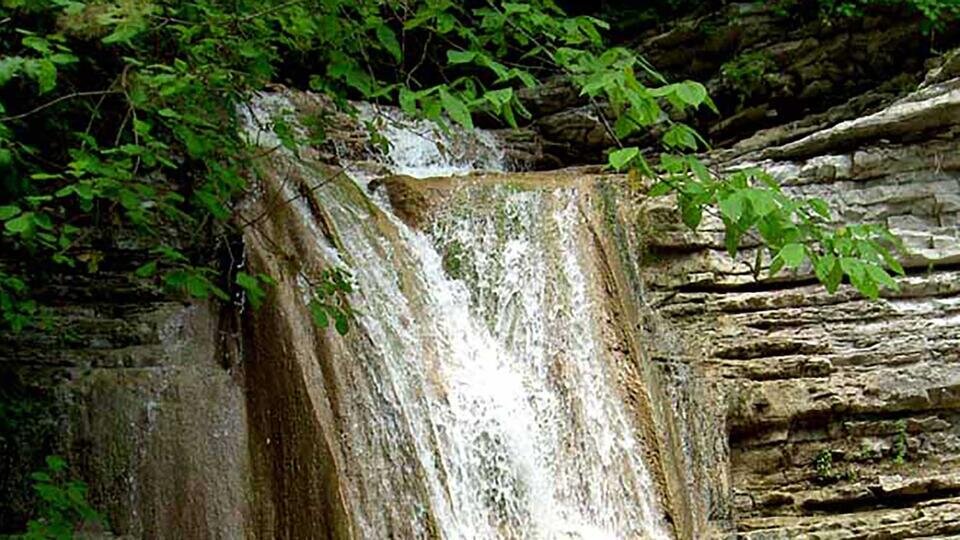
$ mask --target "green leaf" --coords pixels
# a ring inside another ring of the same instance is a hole
[[[75,63],[79,61],[78,57],[72,54],[64,53],[56,53],[49,56],[50,61],[56,64],[68,64]]]
[[[416,107],[417,93],[410,91],[406,86],[402,86],[399,91],[399,105],[404,113],[412,116],[416,111]]]
[[[450,93],[445,89],[441,88],[439,93],[440,95],[440,100],[444,110],[451,119],[468,129],[473,129],[473,124],[471,114],[466,105],[457,97]]]
[[[402,61],[402,53],[401,46],[394,31],[386,25],[378,25],[375,30],[376,36],[381,45],[392,55],[397,62]]]
[[[725,247],[730,257],[735,257],[738,250],[741,236],[740,230],[734,225],[730,223],[725,231]]]
[[[50,218],[49,214],[40,212],[41,213],[35,213],[33,217],[33,224],[45,230],[49,230],[53,228],[53,223],[51,218]]]
[[[752,188],[743,191],[755,214],[759,217],[763,217],[775,211],[778,207],[773,195],[770,191],[763,189]]]
[[[513,110],[510,103],[506,103],[503,107],[501,112],[504,119],[512,128],[516,129],[518,126]]]
[[[334,313],[335,323],[335,327],[337,331],[341,336],[347,334],[349,327],[348,320],[346,314],[341,311],[343,310],[335,310]]]
[[[5,206],[0,206],[0,221],[5,221],[21,213],[20,207],[9,205]]]
[[[811,208],[819,215],[823,218],[828,220],[831,218],[829,205],[822,199],[816,198],[812,198],[808,202]]]
[[[325,306],[321,303],[315,300],[308,305],[313,320],[316,325],[321,328],[326,328],[329,324],[329,320],[327,315]]]
[[[27,35],[21,41],[22,45],[41,53],[51,53],[50,43],[45,39],[35,35]]]
[[[259,308],[267,293],[263,290],[257,277],[248,274],[244,272],[238,272],[235,278],[236,284],[243,288],[252,307],[255,309]]]
[[[184,287],[188,294],[193,297],[203,299],[208,298],[210,294],[210,289],[209,284],[206,279],[194,274],[192,274],[187,276],[184,283]]]
[[[452,65],[472,62],[477,57],[477,53],[473,51],[463,51],[450,49],[446,51],[448,63]]]
[[[664,181],[660,181],[650,188],[647,194],[650,197],[656,197],[664,195],[672,191],[674,189],[670,183]]]
[[[685,125],[681,124],[674,124],[663,136],[663,141],[668,147],[675,148],[685,148],[691,150],[697,150],[697,139],[692,129]]]
[[[53,481],[49,474],[41,471],[31,473],[30,477],[35,481],[49,483]]]
[[[640,129],[635,121],[631,119],[630,111],[618,117],[613,126],[616,137],[622,140],[628,137]]]
[[[784,262],[783,258],[778,255],[772,259],[769,269],[769,276],[774,276],[779,273],[784,266]]]
[[[803,244],[791,243],[784,246],[780,251],[778,255],[784,262],[785,265],[789,268],[797,268],[802,264],[805,252]]]
[[[826,283],[833,268],[837,261],[835,256],[832,254],[827,254],[816,258],[814,265],[814,270],[817,277],[821,282]]]
[[[25,71],[38,83],[40,95],[46,93],[55,88],[57,77],[57,70],[54,64],[47,60],[37,60],[26,65]]]
[[[116,26],[113,32],[102,38],[102,42],[105,44],[111,44],[128,42],[143,30],[143,26],[139,24],[121,23]]]
[[[608,157],[608,165],[615,170],[620,171],[638,157],[640,152],[638,147],[627,147],[611,152]]]
[[[526,13],[530,12],[531,8],[530,4],[503,2],[503,8],[506,14],[510,15],[514,13]]]
[[[839,259],[835,258],[833,266],[830,270],[826,278],[823,282],[827,289],[831,294],[837,291],[842,280],[844,273]]]
[[[156,272],[157,268],[157,261],[151,261],[144,264],[135,270],[134,274],[140,278],[150,278],[154,276]]]
[[[4,57],[0,57],[0,86],[4,85],[22,70],[25,62],[24,58],[17,56],[8,56]]]
[[[718,200],[718,205],[722,215],[735,223],[739,221],[744,209],[743,198],[740,192],[734,192],[729,196]]]
[[[505,88],[503,89],[492,90],[484,93],[484,99],[493,104],[498,112],[513,99],[513,88]]]
[[[697,107],[704,102],[707,96],[706,88],[700,83],[693,81],[686,81],[676,86],[676,95],[684,102],[694,107]]]
[[[697,178],[702,182],[712,182],[713,179],[707,167],[698,159],[694,156],[689,156],[687,160],[691,170],[692,170]]]
[[[891,255],[891,254],[887,249],[882,246],[877,246],[877,250],[880,254],[887,266],[895,273],[901,276],[905,275],[905,270],[897,259]]]
[[[702,207],[690,201],[685,197],[681,197],[681,214],[683,222],[691,229],[696,229],[699,225],[702,219]]]
[[[58,472],[66,468],[66,461],[61,457],[57,455],[50,455],[45,458],[48,469],[53,472]]]
[[[865,264],[858,259],[851,257],[840,257],[840,263],[841,269],[848,275],[851,283],[860,293],[869,298],[876,299],[879,295],[879,291],[876,283],[873,277],[869,275]]]
[[[660,163],[664,170],[671,173],[678,174],[683,173],[686,169],[687,162],[677,155],[666,153],[660,155]]]
[[[10,220],[5,222],[5,229],[9,232],[15,234],[25,235],[32,231],[34,223],[34,216],[33,212],[26,212]]]
[[[871,278],[877,283],[882,286],[895,291],[899,290],[899,285],[885,270],[874,264],[865,264],[865,268],[868,275]]]

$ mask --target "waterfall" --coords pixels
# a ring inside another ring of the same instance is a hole
[[[428,120],[406,118],[397,108],[359,103],[358,107],[361,120],[374,126],[390,145],[381,157],[393,173],[423,178],[459,175],[478,170],[505,170],[504,152],[496,140],[489,132],[478,130],[466,132],[454,124],[444,128]]]
[[[347,180],[321,184],[324,169],[279,152],[263,181],[265,190],[292,201],[286,221],[276,220],[270,248],[254,236],[250,242],[262,262],[275,258],[266,252],[279,244],[295,249],[302,266],[342,265],[351,271],[357,286],[349,301],[357,312],[351,331],[345,337],[317,329],[326,350],[296,352],[316,360],[302,363],[326,433],[344,511],[356,538],[533,539],[670,538],[635,417],[627,406],[612,338],[616,323],[604,305],[599,256],[584,219],[577,182],[529,189],[477,179],[450,190],[451,197],[421,231],[408,226],[390,207],[369,197],[366,187]],[[431,137],[424,122],[404,125],[393,121],[383,132],[393,144],[383,161],[398,171],[411,176],[465,174],[477,166],[502,169],[502,153],[484,137],[470,156],[455,150],[451,139]],[[305,283],[293,278],[277,287],[300,287],[300,306],[278,300],[295,327],[305,315]],[[309,345],[295,338],[283,346],[302,350]],[[454,181],[422,178],[423,185]]]

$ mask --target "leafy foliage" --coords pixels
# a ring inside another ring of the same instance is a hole
[[[0,314],[3,324],[15,331],[19,331],[36,320],[38,309],[37,303],[33,300],[26,296],[27,286],[21,277],[14,275],[10,275],[0,270]]]
[[[51,455],[46,458],[46,467],[42,470],[32,473],[33,487],[40,502],[37,515],[27,523],[27,531],[18,537],[27,540],[59,540],[72,539],[79,530],[92,526],[101,526],[106,523],[104,519],[87,501],[87,487],[83,482],[67,478],[67,463],[59,456]]]
[[[720,70],[723,80],[733,88],[739,96],[742,103],[756,92],[763,84],[764,76],[777,66],[771,57],[765,51],[756,51],[742,54],[722,65]]]
[[[908,449],[907,438],[907,428],[905,419],[901,419],[896,422],[897,431],[894,438],[892,459],[895,465],[902,465],[906,462]]]
[[[826,202],[817,198],[804,199],[788,196],[770,175],[759,169],[748,168],[721,175],[710,170],[695,156],[664,153],[660,157],[661,172],[657,174],[658,182],[648,191],[650,195],[675,194],[683,222],[693,230],[699,226],[705,213],[710,212],[723,223],[725,230],[725,244],[730,256],[735,257],[745,237],[751,236],[763,249],[758,249],[753,265],[755,277],[766,267],[770,276],[774,276],[784,269],[798,270],[808,263],[818,280],[832,293],[836,291],[845,276],[856,289],[869,298],[877,298],[883,288],[898,290],[898,285],[890,274],[904,275],[904,270],[891,252],[900,249],[900,241],[884,227],[877,225],[857,225],[833,227],[830,210]],[[611,153],[609,165],[616,168],[621,163]]]
[[[960,4],[955,0],[816,0],[816,4],[820,17],[828,22],[840,17],[845,18],[863,17],[870,9],[880,7],[898,7],[902,6],[921,15],[925,21],[923,27],[927,31],[944,29],[950,24],[955,22],[960,14]],[[804,5],[810,3],[799,0],[781,0],[775,4],[782,13],[787,14],[804,9]]]
[[[790,200],[757,174],[726,179],[709,171],[690,154],[706,148],[706,142],[682,120],[696,108],[716,109],[702,84],[691,81],[669,83],[631,49],[605,46],[601,34],[609,25],[591,16],[568,16],[551,0],[456,2],[449,0],[32,0],[1,0],[0,9],[0,187],[0,243],[4,251],[57,267],[96,274],[107,252],[90,247],[122,236],[148,248],[152,257],[134,275],[193,297],[229,300],[231,287],[240,287],[254,307],[264,301],[271,277],[215,269],[203,240],[241,229],[235,205],[248,191],[246,180],[264,154],[242,138],[238,110],[269,83],[280,82],[326,94],[342,105],[345,98],[395,102],[406,112],[471,128],[478,115],[497,117],[515,127],[530,115],[517,95],[518,88],[535,86],[542,75],[565,72],[602,115],[609,114],[610,132],[618,141],[640,132],[660,132],[666,152],[657,158],[633,147],[611,153],[611,166],[670,178],[656,191],[677,193],[685,221],[695,227],[705,210],[725,201],[732,240],[756,228],[784,266],[797,267],[798,246],[815,267],[827,270],[825,284],[834,282],[837,267],[869,296],[880,286],[891,286],[884,268],[894,268],[875,240],[876,230],[848,228],[829,237],[809,214],[810,205]],[[27,274],[0,273],[0,307],[5,325],[18,330],[36,319]],[[317,322],[333,320],[338,331],[349,314],[337,296],[348,292],[334,272],[319,280],[313,314]],[[314,140],[322,125],[304,136],[279,118],[273,127],[282,147],[293,150]]]
[[[814,463],[817,480],[821,483],[828,483],[836,480],[839,476],[837,472],[834,468],[833,457],[833,452],[829,449],[823,449],[815,455]]]
[[[342,269],[336,268],[328,268],[322,272],[319,282],[311,283],[312,289],[312,298],[308,305],[310,312],[315,324],[319,327],[324,328],[328,327],[332,321],[334,327],[339,334],[344,335],[349,331],[349,319],[353,313],[344,296],[353,292],[352,277]]]

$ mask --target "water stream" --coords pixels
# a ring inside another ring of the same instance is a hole
[[[344,339],[327,330],[324,337],[335,342],[335,355],[325,383],[336,395],[333,418],[343,502],[358,538],[533,539],[669,538],[635,421],[626,408],[608,342],[613,322],[604,314],[597,256],[578,206],[577,186],[517,190],[505,183],[456,189],[457,196],[420,232],[403,223],[388,205],[368,196],[364,187],[342,181],[316,191],[312,206],[302,199],[292,203],[303,229],[315,238],[311,254],[325,265],[344,265],[352,271],[358,288],[350,302],[359,310],[353,329]],[[477,167],[503,169],[502,153],[482,134],[474,140],[470,157],[449,150],[458,144],[423,123],[392,123],[382,131],[392,145],[383,162],[400,173],[420,177],[465,174]],[[307,177],[311,172],[290,158],[284,163]],[[324,234],[317,225],[317,206],[324,217]]]

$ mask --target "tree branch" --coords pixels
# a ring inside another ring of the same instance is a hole
[[[99,91],[95,91],[75,92],[61,96],[36,107],[23,113],[2,117],[0,117],[0,122],[4,122],[8,121],[21,119],[30,116],[64,101],[80,97],[101,96],[112,94],[119,94],[123,92],[117,90],[103,90]]]

